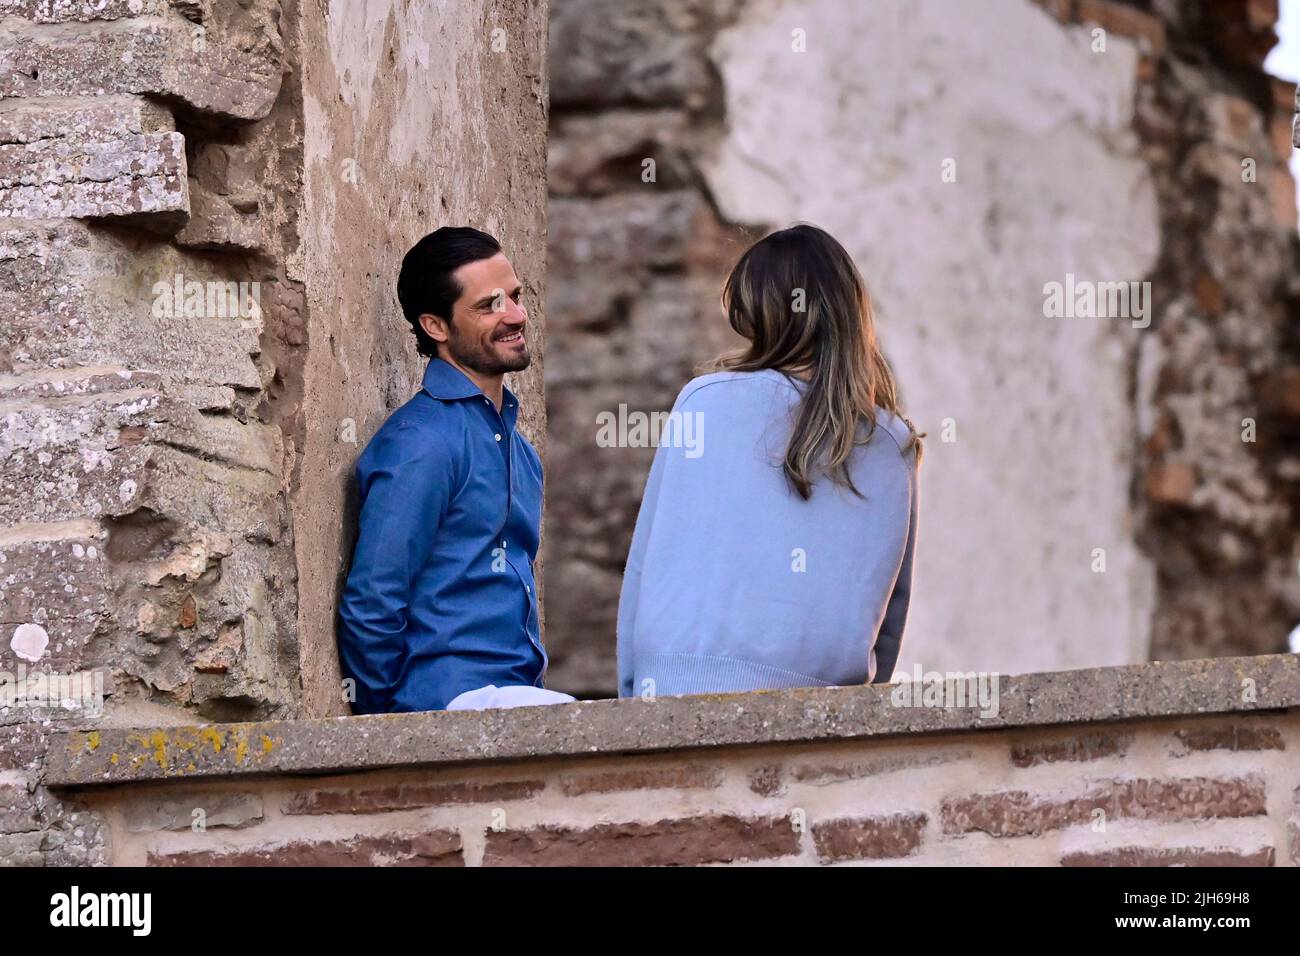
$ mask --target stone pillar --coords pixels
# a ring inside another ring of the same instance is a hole
[[[336,584],[354,533],[345,494],[356,456],[387,413],[416,390],[422,366],[395,299],[396,268],[409,244],[441,224],[474,224],[497,234],[513,258],[534,307],[536,365],[515,386],[525,401],[524,428],[539,442],[544,433],[540,363],[544,255],[545,5],[518,0],[467,2],[442,11],[427,4],[194,0],[0,1],[0,604],[0,688],[29,703],[49,678],[83,676],[107,698],[103,715],[85,707],[0,706],[0,774],[19,771],[31,812],[0,814],[0,860],[95,860],[98,824],[35,788],[47,732],[56,727],[343,714],[332,621]]]

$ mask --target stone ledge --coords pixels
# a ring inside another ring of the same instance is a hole
[[[1300,707],[1300,656],[1287,654],[1136,665],[1031,674],[1001,678],[997,716],[981,717],[979,707],[899,707],[890,702],[895,685],[785,690],[735,694],[594,701],[483,712],[429,712],[326,719],[71,731],[53,735],[43,781],[49,786],[68,787],[155,780],[332,773],[412,766],[822,741],[1224,713],[1244,713]],[[1255,699],[1242,701],[1248,687]]]

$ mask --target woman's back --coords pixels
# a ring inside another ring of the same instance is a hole
[[[794,491],[781,466],[804,385],[773,369],[719,372],[693,379],[681,392],[674,407],[675,427],[660,444],[648,481],[626,569],[618,626],[620,696],[735,691],[774,687],[858,684],[890,679],[907,611],[916,516],[915,453],[905,447],[911,430],[893,414],[880,409],[871,441],[854,449],[846,465],[856,493],[822,475],[807,501]]]

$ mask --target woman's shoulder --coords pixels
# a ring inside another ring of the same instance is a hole
[[[877,406],[876,410],[876,427],[877,433],[882,432],[886,433],[898,447],[901,452],[907,449],[912,433],[911,425],[901,416]]]
[[[790,390],[794,388],[782,374],[773,370],[766,369],[758,371],[737,371],[723,370],[700,375],[690,380],[679,392],[675,404],[679,406],[688,400],[693,404],[718,402],[724,403],[743,396],[749,397],[756,391]]]

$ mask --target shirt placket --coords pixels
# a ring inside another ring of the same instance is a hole
[[[491,401],[485,398],[491,412],[495,439],[502,452],[506,467],[507,505],[502,525],[498,537],[505,559],[526,591],[529,607],[529,614],[524,626],[525,634],[541,656],[543,663],[534,687],[540,685],[544,678],[549,664],[548,656],[540,642],[533,639],[529,626],[538,612],[535,595],[530,585],[519,572],[511,559],[506,534],[514,504],[513,487],[513,430],[505,421],[504,417]]]

